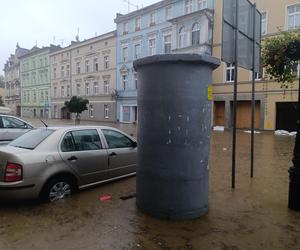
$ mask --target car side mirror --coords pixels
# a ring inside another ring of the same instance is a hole
[[[137,142],[132,142],[132,147],[135,148],[137,147]]]

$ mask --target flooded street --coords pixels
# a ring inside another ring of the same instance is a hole
[[[152,218],[138,211],[135,205],[135,198],[123,200],[120,197],[135,195],[135,177],[99,186],[95,188],[80,192],[71,198],[64,201],[51,204],[37,204],[33,202],[19,202],[12,204],[0,204],[0,250],[23,249],[94,249],[179,249],[222,249],[226,250],[247,249],[300,249],[300,214],[287,209],[288,199],[288,170],[291,165],[292,153],[295,138],[291,137],[274,136],[273,133],[264,132],[255,136],[255,179],[250,179],[250,135],[242,132],[238,132],[237,147],[237,187],[235,191],[231,191],[231,134],[227,132],[214,132],[212,136],[210,174],[209,213],[203,217],[196,220],[171,222]],[[112,199],[106,202],[99,201],[101,195],[111,195]],[[135,128],[120,128],[129,133]]]

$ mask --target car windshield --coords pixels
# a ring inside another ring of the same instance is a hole
[[[32,150],[33,150],[43,141],[54,132],[54,130],[48,129],[42,128],[44,129],[36,129],[32,130],[25,134],[21,136],[9,144],[11,146]]]

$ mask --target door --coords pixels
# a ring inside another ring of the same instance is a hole
[[[74,130],[67,133],[64,137],[61,143],[60,148],[60,154],[65,163],[71,167],[76,173],[79,177],[81,182],[80,186],[98,182],[104,180],[108,177],[108,159],[107,150],[103,148],[97,129],[84,129],[82,130]]]
[[[1,119],[1,123],[0,123],[2,127],[0,133],[0,140],[3,141],[11,141],[15,139],[32,129],[32,126],[31,126],[23,121],[13,117],[7,116],[2,116],[0,119]]]
[[[136,143],[125,135],[117,131],[108,129],[102,129],[105,138],[108,146],[109,164],[109,174],[110,178],[112,178],[132,173],[136,171],[137,151]]]
[[[290,132],[295,131],[297,131],[297,102],[280,102],[276,103],[276,130],[285,130]]]
[[[252,106],[251,101],[238,101],[237,106],[237,128],[240,129],[251,129],[251,116]],[[259,129],[260,127],[260,101],[256,101],[255,104],[255,120],[254,125],[255,129]]]
[[[225,122],[225,101],[215,101],[214,104],[214,126],[224,126]]]

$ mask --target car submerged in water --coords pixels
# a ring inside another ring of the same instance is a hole
[[[39,198],[44,201],[56,201],[62,199],[71,195],[78,190],[86,188],[102,183],[134,175],[136,170],[137,146],[136,140],[130,136],[114,128],[101,126],[84,126],[82,127],[66,127],[60,128],[52,127],[33,129],[12,142],[8,145],[0,148],[0,199],[10,200]]]

